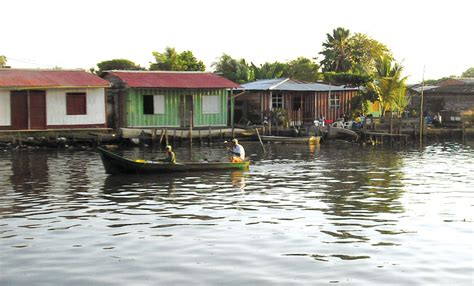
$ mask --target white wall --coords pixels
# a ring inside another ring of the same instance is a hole
[[[105,109],[105,88],[93,88],[91,89],[53,89],[47,90],[46,98],[47,112],[47,125],[65,125],[100,124],[105,124],[106,120]],[[87,111],[87,115],[66,115],[66,92],[86,92]]]
[[[10,91],[8,90],[0,90],[0,126],[10,126],[11,124],[11,112],[10,95]]]

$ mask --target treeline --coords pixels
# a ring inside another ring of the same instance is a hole
[[[349,30],[339,27],[326,35],[326,40],[322,44],[323,50],[314,58],[299,57],[287,62],[267,62],[258,66],[244,59],[237,59],[227,54],[220,56],[211,66],[214,71],[231,80],[240,84],[262,79],[288,77],[296,80],[312,82],[321,81],[336,85],[357,86],[362,88],[359,96],[353,99],[352,106],[354,110],[366,111],[368,101],[380,101],[383,113],[387,110],[396,110],[402,113],[408,103],[406,96],[405,82],[406,78],[401,75],[403,68],[401,64],[397,63],[388,47],[364,34],[359,33],[351,34]],[[90,70],[100,75],[104,70],[151,70],[180,71],[204,71],[206,67],[203,62],[197,59],[191,51],[177,52],[173,47],[167,47],[163,53],[153,52],[154,60],[147,69],[125,59],[116,59],[97,63],[98,70]]]

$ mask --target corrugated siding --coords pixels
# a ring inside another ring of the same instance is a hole
[[[194,104],[193,121],[193,126],[227,126],[227,90],[223,89],[186,90],[182,89],[161,89],[137,88],[135,89],[130,89],[126,99],[127,123],[127,127],[180,127],[181,100],[187,95],[192,95]],[[165,95],[165,114],[144,114],[143,107],[143,95]],[[220,109],[218,114],[202,114],[202,95],[219,95],[219,107]]]
[[[351,104],[350,102],[353,96],[357,95],[357,91],[332,91],[331,94],[339,96],[339,107],[335,108],[334,107],[330,108],[329,93],[327,92],[316,92],[315,113],[318,117],[322,115],[329,120],[335,120],[341,117],[342,115],[346,114],[350,115],[351,111]]]
[[[11,124],[11,115],[10,110],[11,112],[10,95],[10,91],[6,90],[0,90],[0,126],[10,126]]]
[[[194,126],[227,126],[227,115],[228,111],[227,104],[227,90],[211,90],[213,91],[205,90],[201,90],[194,94],[194,119],[193,117]],[[219,98],[219,113],[213,114],[202,114],[202,95],[217,95]]]

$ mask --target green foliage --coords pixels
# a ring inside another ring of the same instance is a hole
[[[7,59],[6,56],[0,55],[0,68],[1,68],[5,67],[7,63]]]
[[[289,115],[287,109],[277,108],[276,109],[272,109],[270,116],[270,119],[273,125],[283,126],[286,128],[288,128],[290,123]]]
[[[444,77],[437,79],[433,79],[425,80],[424,83],[426,85],[436,85],[441,82],[445,80],[456,78],[456,76],[452,75],[453,76]]]
[[[164,53],[152,52],[155,59],[155,63],[150,63],[150,70],[178,71],[204,71],[205,67],[204,63],[196,58],[191,51],[186,51],[179,53],[173,47],[167,47]]]
[[[255,76],[255,79],[267,79],[278,78],[287,77],[289,67],[287,63],[282,63],[277,61],[272,63],[267,62],[262,65],[258,66],[260,67],[255,66],[252,62],[252,67],[251,67],[254,72]]]
[[[376,68],[376,72],[374,76],[374,80],[367,85],[368,90],[376,95],[382,109],[382,115],[384,115],[386,110],[398,110],[398,108],[403,108],[402,112],[407,105],[404,105],[406,94],[406,87],[405,82],[408,77],[402,77],[403,66],[395,62],[395,64],[389,56],[383,56],[377,63]]]
[[[322,43],[324,48],[322,52],[320,52],[325,58],[321,61],[322,71],[346,72],[350,71],[352,67],[350,43],[349,39],[350,31],[341,27],[339,27],[333,30],[332,34],[326,34],[327,38],[326,42]]]
[[[393,60],[393,56],[390,50],[383,44],[362,33],[357,33],[351,36],[349,30],[340,27],[333,30],[332,35],[327,33],[327,40],[323,44],[323,51],[319,53],[325,56],[321,62],[322,70],[325,72],[348,73],[364,75],[370,75],[375,72],[378,59],[382,57],[386,57]]]
[[[212,65],[214,68],[215,72],[220,74],[224,77],[235,82],[240,83],[244,83],[255,80],[254,72],[244,59],[239,59],[241,60],[233,59],[230,55],[224,54],[216,61]]]
[[[390,50],[383,44],[375,40],[364,34],[360,33],[357,33],[350,37],[349,42],[350,47],[353,66],[352,66],[351,70],[356,73],[361,74],[372,74],[376,71],[376,67],[378,59],[385,57],[390,58],[388,59],[393,60],[393,56]]]
[[[465,78],[474,78],[474,67],[472,67],[468,69],[464,72],[463,72],[461,76]]]
[[[223,76],[235,82],[244,83],[260,79],[267,79],[287,77],[297,80],[314,82],[320,79],[319,72],[319,65],[313,60],[304,57],[300,57],[287,63],[283,63],[276,61],[272,63],[267,62],[259,66],[252,63],[248,64],[244,59],[235,59],[224,53],[217,61],[212,64],[216,73],[220,73]]]
[[[315,82],[320,79],[319,72],[319,65],[313,60],[303,57],[298,57],[298,58],[288,63],[287,77],[298,80],[310,82]]]
[[[103,61],[97,64],[98,70],[94,70],[92,67],[91,72],[101,75],[104,71],[111,70],[144,70],[144,68],[143,68],[131,61],[126,59],[113,59],[111,60]]]
[[[394,96],[393,98],[392,105],[393,109],[397,111],[398,116],[401,116],[406,109],[410,101],[409,97],[407,96],[406,87],[404,84],[399,89],[394,92]]]
[[[365,86],[374,79],[371,76],[367,75],[363,75],[355,74],[347,72],[343,73],[329,72],[323,73],[324,82],[326,82],[336,85],[342,85],[354,87]]]

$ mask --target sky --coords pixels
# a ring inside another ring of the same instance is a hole
[[[47,68],[60,67],[66,69],[82,68],[87,70],[106,60],[125,58],[147,68],[153,60],[152,51],[163,52],[167,46],[175,47],[178,52],[189,50],[206,64],[206,70],[212,71],[211,65],[224,53],[236,58],[243,58],[258,65],[268,61],[289,61],[301,56],[321,59],[322,44],[334,28],[343,27],[354,33],[363,33],[387,46],[402,64],[409,83],[421,82],[423,78],[434,79],[452,75],[459,76],[470,67],[474,67],[474,41],[473,0],[410,0],[385,1],[381,0],[271,0],[166,0],[125,0],[2,0],[0,6],[0,55],[5,55],[11,68]]]

